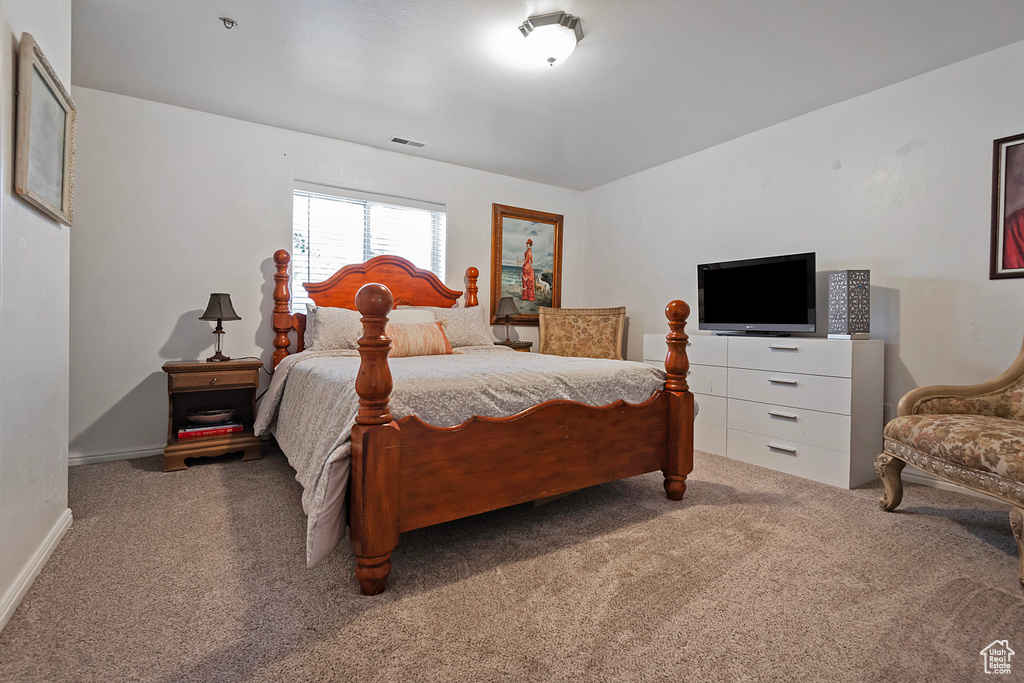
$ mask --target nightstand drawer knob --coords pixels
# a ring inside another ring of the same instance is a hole
[[[210,383],[212,384],[216,384],[218,378],[214,377],[215,378],[212,378]]]

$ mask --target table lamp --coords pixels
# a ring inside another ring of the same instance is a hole
[[[213,332],[215,336],[215,354],[207,359],[208,362],[226,361],[231,359],[222,353],[222,339],[224,332],[222,325],[222,320],[232,321],[241,319],[234,310],[228,293],[211,293],[209,302],[205,311],[199,319],[206,321],[217,321],[217,326]]]
[[[519,315],[519,311],[511,297],[502,297],[499,302],[495,315],[497,317],[505,316],[506,338],[505,342],[509,342],[509,317],[515,315]]]

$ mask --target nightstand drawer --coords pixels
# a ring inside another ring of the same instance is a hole
[[[258,386],[259,377],[258,370],[221,370],[223,371],[176,373],[169,373],[169,391],[188,391]]]

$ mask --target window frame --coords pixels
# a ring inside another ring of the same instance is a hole
[[[447,204],[386,194],[300,181],[294,181],[292,189],[292,238],[291,300],[290,305],[292,312],[303,312],[305,303],[310,301],[302,285],[312,277],[312,236],[309,214],[306,220],[306,235],[307,245],[304,254],[297,253],[295,246],[297,233],[295,218],[296,204],[300,197],[307,201],[313,195],[347,202],[351,205],[363,204],[363,260],[351,263],[362,263],[376,255],[371,252],[373,232],[372,210],[374,206],[420,210],[431,213],[431,264],[425,268],[444,281],[447,270]],[[306,276],[300,277],[299,270],[305,270]],[[338,268],[344,267],[350,263],[341,263]],[[440,226],[438,229],[438,214],[440,218]]]

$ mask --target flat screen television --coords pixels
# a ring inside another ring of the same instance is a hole
[[[723,334],[744,334],[783,335],[795,332],[814,333],[816,329],[815,252],[704,264],[697,265],[699,310],[699,329],[718,331]]]

